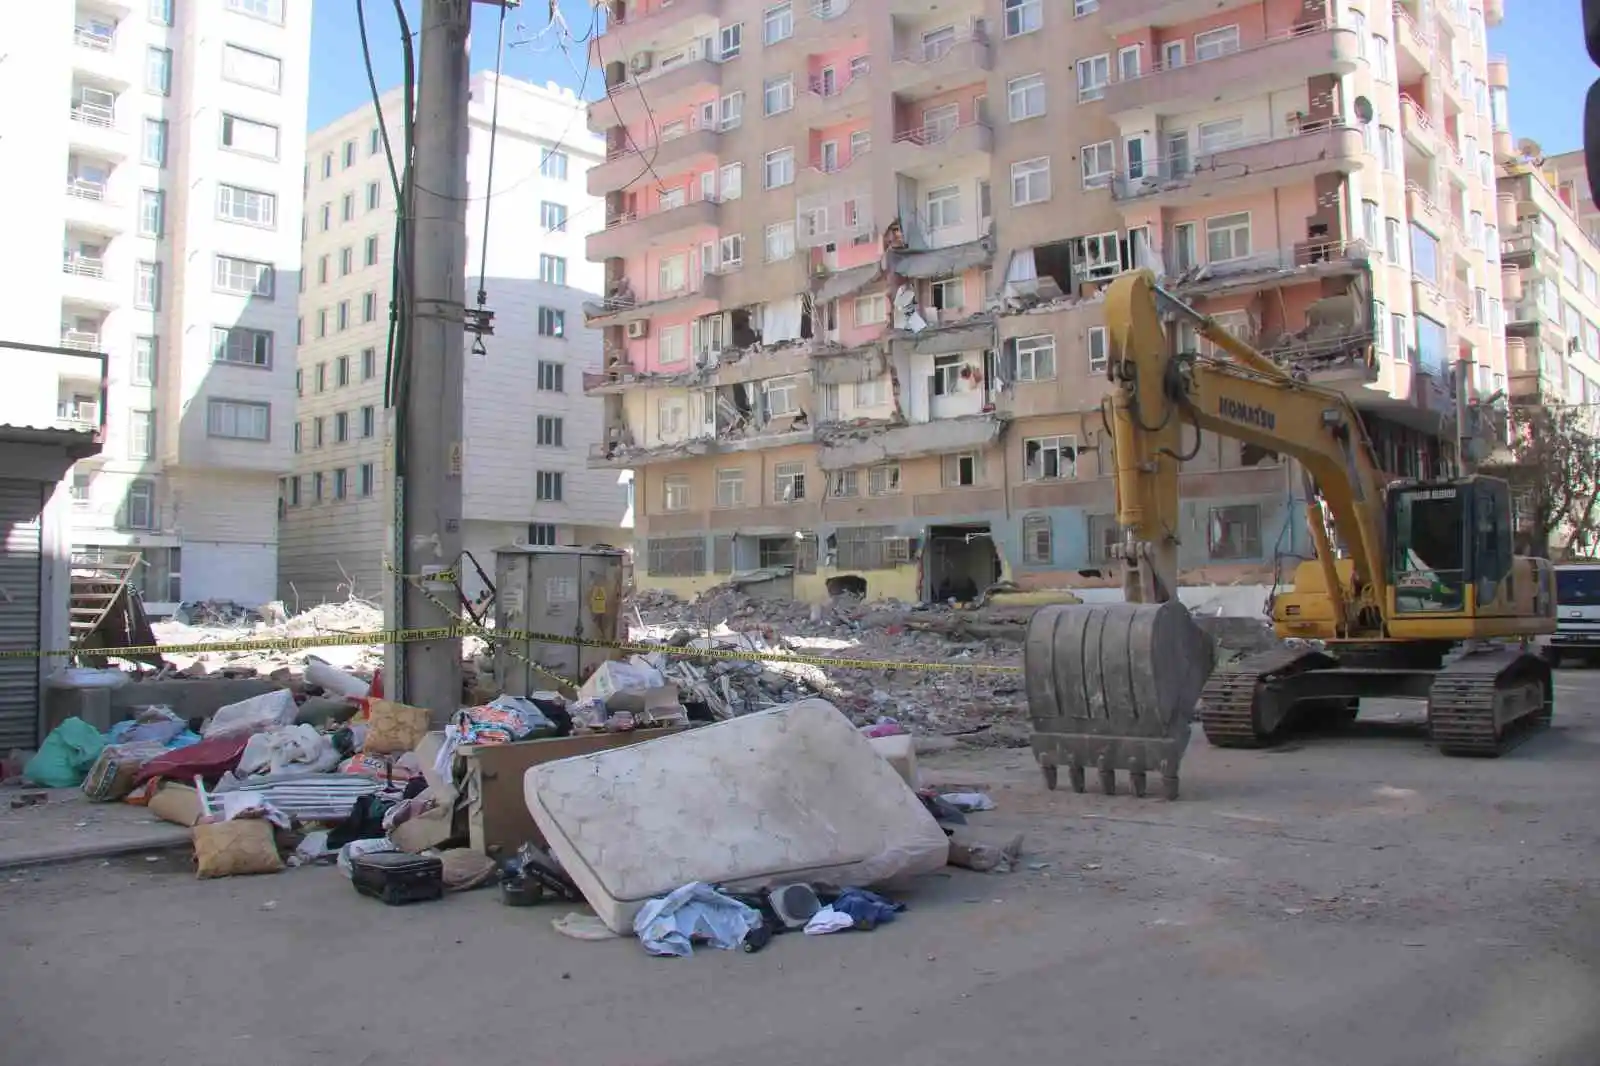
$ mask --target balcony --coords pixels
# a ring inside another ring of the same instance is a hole
[[[1118,36],[1134,32],[1147,27],[1162,28],[1185,24],[1217,13],[1228,8],[1244,6],[1244,0],[1127,0],[1112,0],[1101,5],[1104,15],[1103,29],[1106,33]],[[927,10],[924,4],[920,10]]]
[[[1112,188],[1114,201],[1164,207],[1195,204],[1217,195],[1233,197],[1280,187],[1328,173],[1350,174],[1364,166],[1364,143],[1360,130],[1336,122],[1309,124],[1292,136],[1257,140],[1183,160],[1151,160],[1138,174],[1123,173],[1116,175]]]
[[[870,108],[871,100],[869,93],[870,74],[864,72],[851,78],[847,72],[842,81],[826,80],[820,77],[812,78],[796,102],[796,114],[809,126],[841,124],[866,116]]]
[[[62,295],[64,299],[101,310],[110,310],[120,306],[121,301],[115,286],[107,280],[103,256],[76,252],[64,253],[63,272],[66,276],[63,284]]]
[[[1200,101],[1210,107],[1305,85],[1308,78],[1321,74],[1350,74],[1359,64],[1359,45],[1356,31],[1314,23],[1217,57],[1174,67],[1155,66],[1140,77],[1113,82],[1104,88],[1105,111],[1115,118],[1137,112],[1158,115],[1192,112]]]
[[[118,124],[114,106],[105,103],[77,100],[70,107],[69,142],[73,147],[86,149],[104,158],[119,161],[126,158],[129,150],[128,135]]]
[[[1452,223],[1449,215],[1433,196],[1419,184],[1413,182],[1406,185],[1406,209],[1410,220],[1417,223],[1442,242],[1452,231]]]
[[[690,311],[695,305],[705,302],[715,303],[721,299],[723,275],[719,273],[706,273],[699,277],[696,285],[646,301],[640,302],[632,298],[608,298],[583,304],[587,325],[592,328],[614,327],[663,315],[678,315]]]
[[[102,344],[102,333],[86,330],[63,327],[60,336],[60,347],[75,351],[93,353],[99,353],[104,351]]]
[[[797,198],[832,190],[838,182],[851,180],[858,175],[862,181],[867,181],[865,160],[871,157],[869,151],[859,156],[828,166],[822,157],[813,157],[797,176],[796,187]],[[858,162],[862,164],[861,169],[855,169]]]
[[[1509,88],[1509,61],[1505,55],[1492,55],[1488,58],[1486,76],[1487,84],[1492,88]]]
[[[1556,348],[1565,348],[1566,334],[1558,315],[1549,313],[1530,296],[1525,296],[1522,300],[1504,302],[1505,321],[1504,326],[1507,335],[1531,339],[1539,337],[1543,333],[1548,333]]]
[[[74,28],[74,47],[71,54],[72,66],[74,70],[91,76],[96,82],[120,89],[132,88],[135,76],[127,49],[119,49],[110,28],[102,25],[80,25]]]
[[[1370,251],[1364,241],[1341,241],[1321,239],[1304,241],[1287,248],[1272,249],[1237,260],[1213,262],[1183,270],[1172,256],[1167,259],[1171,289],[1183,298],[1221,297],[1242,292],[1279,288],[1327,278],[1341,278],[1370,273]]]
[[[688,169],[698,159],[716,160],[721,130],[696,125],[680,135],[663,135],[659,141],[647,142],[641,145],[628,140],[623,147],[608,151],[606,161],[590,168],[587,174],[587,190],[592,195],[601,197],[638,179],[647,159],[654,171],[664,177]]]
[[[99,402],[76,400],[58,401],[56,423],[59,428],[79,430],[93,430],[99,427],[101,423]]]
[[[716,33],[723,7],[723,0],[672,0],[670,6],[662,6],[658,1],[649,11],[628,13],[628,7],[638,8],[640,4],[612,5],[606,31],[597,41],[598,51],[607,57],[631,56],[644,51],[654,51],[681,41],[694,35],[693,31],[703,24],[706,33]]]
[[[668,243],[683,243],[693,230],[717,227],[720,211],[720,201],[713,199],[696,199],[679,206],[647,212],[627,212],[607,220],[605,229],[587,236],[587,258],[592,261],[623,255],[631,250]]]
[[[107,200],[107,187],[104,182],[82,177],[69,177],[65,188],[66,202],[64,214],[66,223],[72,228],[86,230],[105,235],[116,235],[126,231],[126,215],[121,206]]]
[[[1424,315],[1442,324],[1450,322],[1448,301],[1445,296],[1434,284],[1419,276],[1413,275],[1412,286],[1413,309],[1416,314]]]
[[[794,33],[794,40],[805,47],[825,43],[832,47],[842,46],[844,40],[853,37],[861,37],[865,45],[865,21],[871,5],[870,0],[798,0],[795,4],[796,15]]]
[[[926,180],[937,176],[944,167],[961,163],[976,155],[989,155],[992,151],[992,130],[986,123],[976,122],[952,127],[943,126],[919,127],[897,135],[895,139],[893,165],[897,171],[919,180]]]
[[[626,125],[629,129],[641,128],[657,114],[675,112],[719,89],[721,84],[721,66],[719,62],[695,54],[661,67],[637,73],[627,80],[608,86],[606,99],[598,100],[588,106],[588,124],[591,132],[602,133],[616,125]]]
[[[962,86],[984,81],[993,65],[991,46],[985,37],[975,34],[964,39],[937,44],[920,44],[896,55],[890,71],[890,89],[906,101],[921,100]]]
[[[1470,90],[1464,91],[1456,79],[1456,72],[1450,69],[1447,61],[1442,56],[1433,68],[1433,79],[1438,87],[1440,97],[1444,105],[1445,115],[1459,115],[1469,106]]]
[[[1423,107],[1413,98],[1402,93],[1400,98],[1401,112],[1401,126],[1404,137],[1416,149],[1429,155],[1437,155],[1443,142],[1442,133]]]
[[[1423,74],[1434,68],[1437,51],[1437,32],[1431,22],[1426,26],[1421,25],[1401,3],[1395,3],[1393,9],[1396,25],[1395,41],[1396,66],[1401,83],[1413,83]]]
[[[1520,301],[1524,296],[1524,286],[1520,267],[1513,265],[1503,265],[1501,269],[1501,298],[1507,302]]]

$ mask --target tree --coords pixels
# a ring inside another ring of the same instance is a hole
[[[1562,560],[1590,556],[1600,544],[1600,440],[1594,433],[1593,409],[1586,406],[1551,406],[1535,404],[1514,406],[1510,412],[1510,462],[1490,471],[1508,480],[1518,512],[1518,552]]]

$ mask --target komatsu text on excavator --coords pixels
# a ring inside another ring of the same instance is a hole
[[[1178,766],[1196,713],[1211,744],[1227,747],[1261,747],[1298,722],[1354,719],[1365,696],[1426,699],[1429,733],[1446,755],[1498,755],[1552,715],[1552,680],[1549,666],[1526,647],[1526,639],[1555,630],[1554,579],[1548,561],[1513,556],[1511,499],[1506,482],[1482,475],[1425,483],[1388,480],[1377,468],[1359,413],[1342,394],[1301,381],[1159,287],[1150,271],[1119,276],[1108,288],[1105,305],[1111,351],[1106,419],[1112,442],[1125,603],[1047,607],[1036,613],[1028,632],[1026,673],[1035,752],[1051,789],[1062,765],[1079,792],[1088,768],[1098,769],[1103,790],[1115,791],[1115,770],[1129,770],[1135,793],[1145,794],[1147,771],[1160,772],[1165,796],[1176,798]],[[1220,433],[1292,458],[1304,473],[1313,558],[1296,566],[1292,588],[1274,596],[1271,611],[1279,638],[1303,638],[1215,670],[1210,639],[1177,600],[1180,468],[1187,425],[1193,434]],[[1213,355],[1172,352],[1162,319],[1186,321],[1216,349]]]

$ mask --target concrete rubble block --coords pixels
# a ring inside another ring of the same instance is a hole
[[[263,678],[208,678],[133,681],[111,688],[72,688],[49,685],[44,688],[46,733],[67,718],[77,716],[104,732],[117,722],[132,717],[143,707],[165,705],[183,719],[208,718],[219,708],[276,690],[284,686]]]
[[[877,753],[895,769],[908,786],[914,789],[918,787],[915,738],[908,734],[893,735],[869,738],[869,742]]]
[[[638,745],[531,767],[523,779],[528,808],[552,851],[609,928],[626,933],[643,903],[695,880],[745,889],[794,880],[870,886],[944,867],[949,851],[945,833],[897,773],[832,703],[811,699]]]

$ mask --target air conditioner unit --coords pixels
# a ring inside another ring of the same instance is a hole
[[[649,324],[648,320],[637,320],[626,323],[626,336],[630,339],[640,339],[645,338],[648,334],[648,328]]]
[[[652,68],[654,60],[653,52],[646,50],[635,54],[630,60],[630,69],[632,73],[639,74],[647,72]]]

